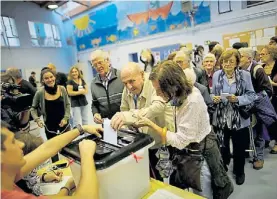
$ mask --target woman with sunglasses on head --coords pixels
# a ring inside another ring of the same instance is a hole
[[[262,50],[260,54],[261,62],[265,64],[264,67],[264,69],[266,73],[269,77],[271,84],[273,88],[273,93],[271,102],[276,112],[277,112],[277,46],[273,45],[266,45]],[[277,135],[276,125],[271,127],[268,130],[271,137],[271,139],[273,139],[275,140],[275,144],[273,148],[270,152],[270,153],[275,154],[277,154],[277,142],[276,133]]]
[[[43,85],[41,89],[37,91],[34,97],[32,106],[31,111],[32,116],[37,123],[40,128],[45,127],[45,131],[47,139],[50,139],[56,136],[58,132],[62,133],[70,129],[68,121],[70,116],[70,103],[68,95],[66,90],[63,86],[57,85],[56,80],[56,75],[52,70],[48,69],[43,69],[41,72],[41,81]],[[38,111],[39,107],[43,116],[44,121],[41,121],[38,115]],[[58,155],[52,156],[52,162],[58,161]]]
[[[209,199],[227,199],[233,190],[232,184],[223,166],[215,135],[212,130],[210,123],[206,105],[200,91],[192,85],[179,65],[172,61],[163,61],[154,68],[149,78],[152,82],[158,96],[162,97],[166,101],[170,103],[174,108],[175,132],[171,132],[165,127],[160,127],[150,120],[144,117],[139,117],[136,126],[139,127],[146,126],[153,129],[153,132],[160,136],[165,144],[169,146],[171,153],[174,158],[173,163],[176,167],[174,174],[169,177],[172,184],[181,188],[191,187],[195,193]]]
[[[236,182],[239,186],[244,183],[245,179],[244,167],[245,163],[245,151],[248,146],[249,135],[250,117],[247,115],[242,113],[242,109],[246,110],[246,106],[250,106],[254,101],[256,96],[253,88],[250,74],[247,71],[239,70],[239,64],[240,56],[238,51],[234,49],[224,51],[220,58],[222,70],[215,72],[213,76],[212,91],[214,95],[213,100],[216,106],[216,110],[213,116],[213,125],[220,142],[223,160],[226,167],[229,165],[231,157],[230,150],[230,140],[232,137],[233,147],[233,172],[236,176]]]

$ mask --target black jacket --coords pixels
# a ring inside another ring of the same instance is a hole
[[[92,103],[91,107],[93,115],[96,113],[100,114],[102,118],[107,118],[111,119],[115,113],[120,111],[120,109],[122,94],[124,86],[122,82],[121,83],[120,72],[120,71],[111,67],[111,72],[112,72],[110,79],[108,82],[107,90],[103,85],[99,75],[96,75],[92,81],[91,85]]]
[[[264,90],[270,98],[272,96],[272,92],[273,92],[271,83],[270,82],[268,77],[265,72],[263,68],[260,68],[256,70],[256,79],[254,76],[254,69],[258,64],[257,62],[253,61],[252,64],[250,71],[251,75],[251,79],[252,81],[253,87],[256,93],[258,93]]]
[[[206,87],[209,87],[208,82],[207,80],[205,71],[203,69],[195,67],[193,67],[193,69],[196,75],[196,82],[200,83],[201,84]]]

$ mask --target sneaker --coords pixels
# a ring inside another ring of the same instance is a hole
[[[236,184],[238,185],[242,185],[245,181],[245,174],[240,174],[242,175],[237,175],[236,178]]]
[[[259,170],[263,168],[264,162],[263,160],[256,160],[255,162],[254,160],[253,167],[254,169]]]
[[[272,154],[277,154],[277,146],[276,143],[270,152]]]

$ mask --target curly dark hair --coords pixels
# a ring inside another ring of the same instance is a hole
[[[187,79],[184,72],[183,71],[176,63],[170,60],[165,60],[167,61],[163,61],[157,65],[156,66],[151,73],[149,77],[149,80],[154,81],[152,80],[157,80],[160,86],[162,92],[171,100],[173,99],[177,101],[176,103],[179,104],[183,104],[184,100],[188,98],[187,97],[192,91],[192,86]]]

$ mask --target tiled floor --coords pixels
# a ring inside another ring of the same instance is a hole
[[[252,164],[248,163],[248,159],[246,162],[245,168],[246,178],[246,179],[244,184],[239,186],[235,184],[235,180],[234,183],[235,189],[233,193],[230,197],[230,199],[277,199],[277,155],[269,154],[269,149],[266,149],[265,154],[265,159],[264,168],[260,170],[255,170],[252,168]],[[233,180],[232,172],[231,167],[232,169],[232,165],[230,165],[229,174]]]

